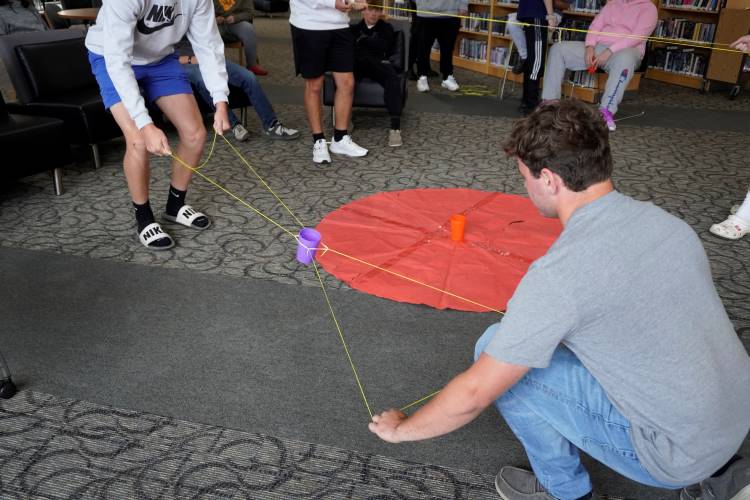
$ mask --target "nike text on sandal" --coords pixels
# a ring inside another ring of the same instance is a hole
[[[155,251],[159,251],[171,249],[174,245],[174,241],[167,233],[163,231],[159,223],[155,222],[146,226],[138,235],[139,241],[147,248]]]
[[[183,205],[175,216],[170,215],[165,212],[162,217],[169,221],[177,223],[194,229],[201,230],[207,229],[211,224],[211,222],[206,215],[193,209],[193,207],[189,205]]]

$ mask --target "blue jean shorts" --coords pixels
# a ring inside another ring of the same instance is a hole
[[[179,60],[178,55],[174,53],[156,62],[146,65],[132,65],[133,71],[144,98],[149,105],[161,97],[179,94],[192,94],[192,88]],[[103,56],[89,51],[88,56],[92,71],[99,85],[105,108],[107,109],[122,101],[107,71]]]

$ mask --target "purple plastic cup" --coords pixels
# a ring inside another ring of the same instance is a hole
[[[307,265],[311,264],[315,256],[315,254],[321,239],[321,234],[317,231],[311,228],[303,228],[298,235],[298,245],[296,255],[296,259],[301,263]]]

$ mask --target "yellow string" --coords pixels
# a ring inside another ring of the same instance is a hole
[[[385,272],[403,279],[426,287],[458,299],[478,306],[502,315],[505,313],[497,309],[477,302],[472,300],[415,279],[391,270],[338,251],[326,245],[323,252],[328,251],[381,271]]]
[[[357,371],[344,338],[343,334],[329,298],[326,288],[319,271],[317,265],[314,260],[312,261],[318,279],[319,281],[333,320],[348,359],[361,395],[369,415],[370,419],[372,419],[373,414],[365,393]]]
[[[671,45],[705,48],[712,50],[734,53],[744,53],[736,49],[726,48],[720,48],[717,46],[727,46],[731,44],[704,42],[706,43],[699,43],[678,39],[646,36],[620,33],[593,31],[586,29],[557,26],[556,30],[589,34],[588,33],[613,37],[637,39],[644,41],[651,41],[667,43]],[[491,23],[498,23],[516,25],[524,27],[534,27],[549,28],[549,26],[545,25],[482,17],[475,17],[457,14],[450,14],[443,12],[437,12],[399,7],[374,4],[369,4],[382,9],[394,10],[421,14],[429,14],[444,17],[452,17],[463,19],[487,21]],[[700,12],[712,12],[710,11],[697,11]]]
[[[262,212],[247,202],[243,200],[200,171],[186,163],[174,153],[170,153],[170,156],[182,165],[200,176],[204,179],[248,208],[249,208],[265,219],[273,224],[296,240],[297,240],[297,235],[296,235]]]
[[[286,210],[289,214],[297,223],[301,227],[306,227],[295,215],[292,211],[275,192],[265,181],[257,172],[255,168],[249,163],[241,152],[237,150],[225,136],[222,136],[225,141],[235,153],[243,162],[255,175],[262,183],[267,189],[277,200]]]
[[[214,135],[211,146],[209,152],[209,153],[206,159],[200,166],[196,167],[195,166],[195,171],[199,170],[209,163],[210,158],[211,159],[213,155],[216,142],[216,138],[217,134],[214,130]]]
[[[430,394],[419,399],[400,408],[400,411],[404,411],[424,401],[433,397],[439,393],[441,392],[441,390],[437,390]]]

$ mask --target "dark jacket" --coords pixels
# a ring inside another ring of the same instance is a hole
[[[392,25],[380,19],[370,30],[364,20],[358,23],[350,27],[355,39],[355,60],[376,62],[386,61],[393,65],[396,71],[401,71],[399,58],[397,57],[395,44],[396,40],[396,36]]]
[[[234,16],[236,22],[247,21],[251,21],[254,16],[253,0],[213,0],[216,16],[220,16],[225,17]]]

